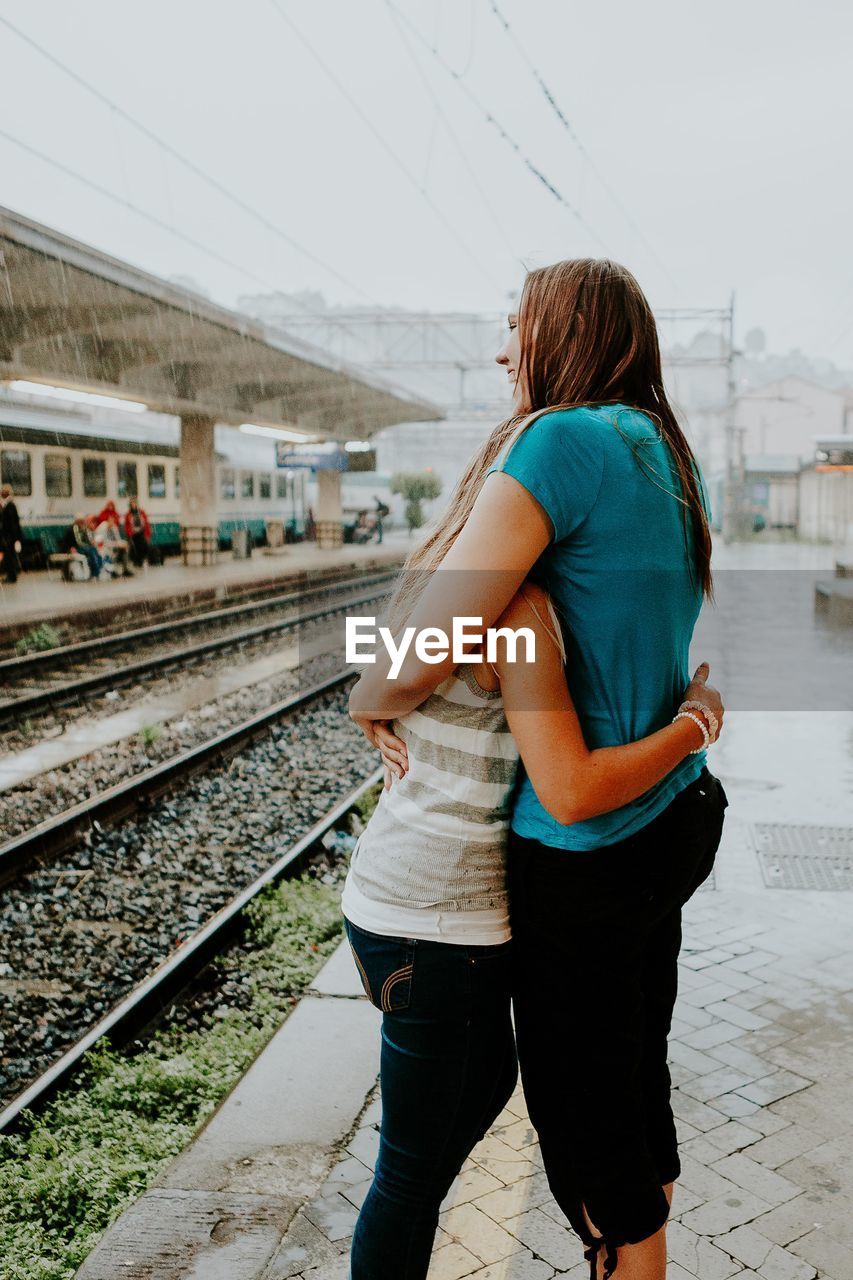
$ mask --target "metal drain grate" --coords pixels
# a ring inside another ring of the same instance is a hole
[[[764,881],[768,888],[837,891],[853,890],[853,827],[832,827],[761,823],[753,825],[753,837]]]

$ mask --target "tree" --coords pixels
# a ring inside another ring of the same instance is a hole
[[[424,524],[425,518],[421,501],[435,499],[441,492],[441,480],[433,473],[428,471],[419,473],[396,473],[391,480],[391,492],[403,496],[406,500],[405,514],[410,533]]]

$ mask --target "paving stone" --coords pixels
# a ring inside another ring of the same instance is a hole
[[[551,1192],[545,1174],[540,1172],[508,1186],[503,1186],[493,1179],[498,1188],[478,1198],[475,1202],[480,1209],[498,1222],[504,1222],[511,1217],[517,1217],[527,1210],[540,1207],[544,1203],[551,1199]]]
[[[768,1109],[759,1109],[740,1118],[740,1122],[763,1136],[774,1134],[789,1126],[791,1121],[780,1115],[776,1111]]]
[[[478,1259],[458,1242],[453,1241],[434,1252],[428,1275],[428,1280],[461,1280],[465,1277],[472,1276],[482,1265]]]
[[[772,1206],[794,1198],[800,1193],[800,1187],[796,1186],[786,1178],[766,1168],[746,1155],[739,1153],[725,1157],[713,1166],[715,1171],[744,1189],[753,1192]]]
[[[760,1233],[778,1245],[787,1246],[793,1241],[819,1227],[822,1217],[822,1197],[811,1192],[802,1194],[764,1214],[753,1224]]]
[[[681,1152],[681,1175],[679,1182],[705,1200],[709,1200],[737,1190],[732,1181],[714,1169],[693,1159],[685,1150]]]
[[[486,1267],[471,1274],[470,1280],[552,1280],[556,1273],[552,1267],[541,1259],[537,1259],[528,1249],[520,1246],[520,1251],[498,1264]],[[588,1278],[588,1269],[584,1264],[584,1280]]]
[[[514,1124],[502,1128],[499,1133],[500,1140],[517,1151],[521,1151],[525,1148],[529,1147],[536,1142],[536,1132],[528,1119],[516,1119]]]
[[[445,1211],[440,1218],[440,1226],[451,1238],[464,1245],[483,1264],[495,1263],[518,1251],[522,1246],[517,1238],[509,1233],[475,1205],[466,1203]]]
[[[766,1106],[812,1085],[814,1082],[788,1071],[781,1070],[738,1089],[739,1095],[761,1106]]]
[[[769,1168],[774,1169],[803,1154],[811,1151],[821,1144],[821,1136],[802,1126],[789,1124],[785,1129],[754,1142],[749,1148],[749,1156]]]
[[[727,1093],[739,1089],[753,1081],[755,1077],[729,1066],[718,1066],[718,1068],[706,1075],[700,1076],[682,1086],[684,1092],[702,1102],[709,1102]]]
[[[371,1171],[374,1169],[379,1147],[379,1131],[372,1127],[366,1127],[358,1130],[347,1148],[347,1152],[356,1158]]]
[[[752,1080],[759,1079],[767,1074],[767,1060],[754,1053],[750,1052],[738,1043],[726,1042],[713,1047],[710,1051],[712,1056],[727,1065],[749,1074]]]
[[[365,1180],[356,1184],[348,1184],[340,1188],[340,1195],[356,1208],[360,1210],[372,1185],[373,1180],[372,1175]]]
[[[338,1251],[325,1234],[300,1212],[289,1226],[285,1241],[273,1259],[263,1280],[289,1280],[293,1277],[301,1276],[304,1271],[327,1263],[336,1262],[339,1256]]]
[[[273,1197],[210,1192],[157,1189],[150,1191],[128,1209],[94,1249],[77,1273],[79,1280],[174,1280],[174,1276],[190,1274],[234,1280],[256,1280],[273,1257],[298,1204]]]
[[[705,1132],[726,1122],[726,1116],[716,1110],[676,1089],[672,1094],[671,1102],[673,1113],[686,1121],[699,1131]]]
[[[356,1208],[338,1192],[336,1191],[330,1194],[319,1197],[306,1205],[304,1211],[307,1218],[326,1235],[327,1239],[333,1241],[345,1239],[351,1235],[358,1215]]]
[[[735,1188],[728,1193],[709,1200],[683,1216],[683,1224],[698,1234],[709,1236],[715,1236],[726,1233],[735,1227],[751,1221],[769,1209],[768,1204],[752,1193]]]
[[[705,1006],[706,1012],[720,1018],[746,1030],[755,1030],[768,1026],[768,1020],[749,1010],[744,1009],[730,1000],[727,999]]]
[[[349,1270],[348,1258],[339,1257],[337,1261],[325,1263],[316,1268],[305,1271],[298,1280],[348,1280]]]
[[[672,1222],[667,1229],[667,1241],[669,1257],[678,1265],[684,1268],[689,1275],[702,1278],[702,1280],[728,1280],[740,1270],[738,1264],[734,1263],[728,1255],[704,1237],[695,1233],[681,1222]]]
[[[493,1175],[476,1165],[463,1170],[455,1181],[443,1203],[442,1209],[449,1208],[475,1200],[485,1196],[490,1192],[505,1188],[504,1184]]]
[[[837,1242],[824,1230],[816,1230],[790,1244],[789,1250],[816,1268],[822,1277],[831,1277],[835,1280],[846,1280],[853,1275],[853,1251]]]
[[[543,1259],[558,1271],[565,1270],[576,1264],[582,1252],[579,1242],[549,1216],[538,1209],[532,1209],[515,1218],[508,1219],[504,1225],[507,1230],[529,1248],[534,1254]]]
[[[697,1029],[693,1029],[681,1037],[682,1043],[699,1050],[712,1050],[717,1046],[729,1041],[737,1039],[743,1034],[742,1030],[730,1023],[719,1021],[712,1021],[706,1025]]]
[[[737,1120],[731,1119],[721,1127],[711,1130],[705,1135],[708,1142],[712,1147],[716,1147],[722,1154],[730,1154],[750,1146],[758,1140],[756,1133]]]
[[[520,1157],[518,1153],[494,1135],[490,1135],[477,1145],[472,1154],[475,1163],[496,1177],[506,1185],[533,1174],[536,1170],[536,1164],[526,1157]]]
[[[712,1073],[720,1069],[720,1061],[698,1050],[675,1040],[669,1047],[669,1056],[670,1060],[683,1066],[695,1075],[700,1076],[707,1073]]]

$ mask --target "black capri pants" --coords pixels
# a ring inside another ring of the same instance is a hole
[[[614,1274],[619,1246],[642,1241],[657,1232],[669,1216],[663,1186],[677,1179],[680,1171],[667,1061],[667,1042],[676,995],[682,907],[711,872],[721,837],[727,799],[720,782],[706,769],[643,829],[619,843],[588,852],[559,849],[512,834],[510,848],[510,877],[514,964],[513,992],[519,1060],[531,1123],[537,1128],[546,1175],[555,1198],[585,1245],[594,1278],[598,1249],[605,1249],[605,1277]],[[602,1238],[594,1237],[585,1223],[584,1209]]]

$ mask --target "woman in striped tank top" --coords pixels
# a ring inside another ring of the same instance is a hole
[[[632,274],[609,260],[565,261],[530,273],[499,360],[513,384],[514,410],[477,451],[437,526],[409,556],[389,621],[394,633],[403,625],[452,632],[455,617],[534,631],[536,662],[421,662],[411,649],[393,681],[381,661],[367,668],[351,694],[350,712],[396,775],[358,847],[344,901],[348,931],[369,996],[382,1010],[383,1122],[376,1172],[352,1241],[352,1280],[422,1280],[427,1271],[441,1199],[472,1146],[484,1134],[514,1087],[516,1064],[509,1004],[510,982],[522,1079],[551,1191],[585,1245],[593,1280],[665,1280],[665,1224],[679,1167],[667,1067],[667,1038],[675,995],[681,907],[710,871],[722,829],[726,795],[705,766],[704,749],[718,734],[723,708],[702,666],[688,687],[688,650],[701,604],[711,593],[709,513],[699,468],[666,397],[654,317]],[[513,749],[524,766],[511,792]]]

